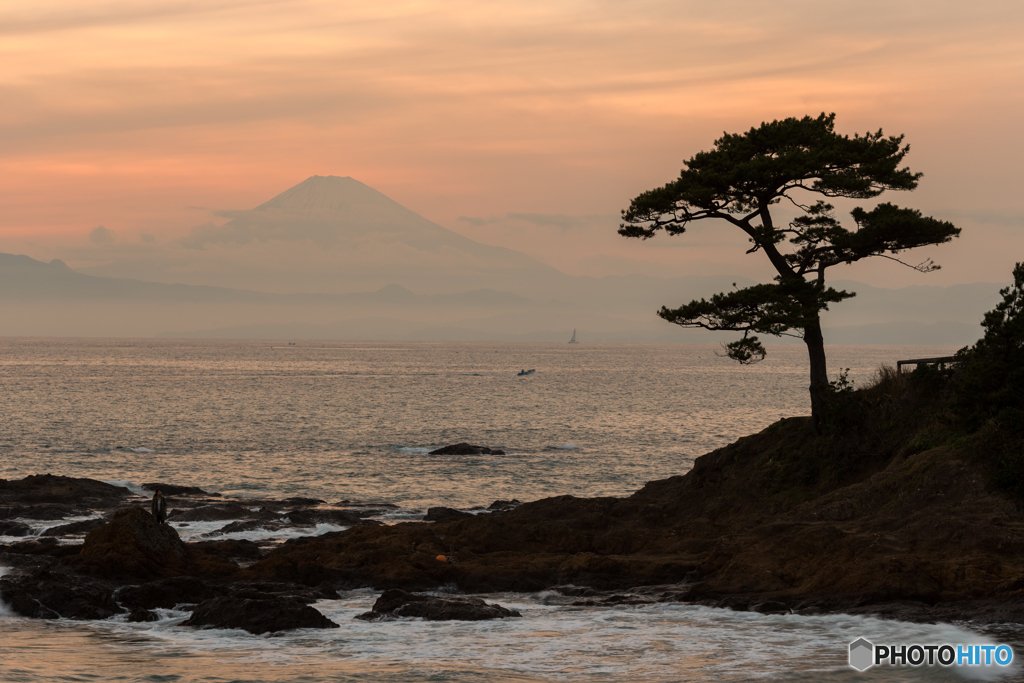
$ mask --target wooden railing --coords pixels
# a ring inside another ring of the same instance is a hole
[[[943,366],[947,363],[951,363],[955,361],[955,356],[948,356],[944,357],[939,357],[915,359],[899,360],[897,362],[897,370],[901,371],[903,365],[936,364]]]

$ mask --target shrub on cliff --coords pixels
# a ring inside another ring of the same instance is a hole
[[[1023,418],[1024,400],[1024,263],[1018,263],[1013,272],[1014,284],[1000,291],[1003,299],[993,310],[985,314],[982,324],[986,334],[972,347],[962,349],[958,355],[960,370],[957,374],[957,411],[970,427],[977,428],[987,420],[994,419],[1007,428],[1019,429]]]
[[[1003,298],[996,308],[985,314],[982,324],[986,334],[974,345],[958,352],[958,363],[953,383],[955,394],[953,409],[963,429],[969,433],[982,433],[984,437],[983,453],[992,473],[991,483],[996,488],[1024,498],[1024,263],[1018,263],[1013,271],[1014,283],[1000,292]]]

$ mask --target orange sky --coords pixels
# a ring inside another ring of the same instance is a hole
[[[723,130],[740,131],[768,119],[835,110],[840,131],[905,133],[913,149],[908,163],[926,174],[917,193],[891,199],[964,226],[960,243],[933,251],[945,270],[922,279],[891,264],[860,265],[837,275],[894,285],[1008,280],[1013,261],[1024,259],[1024,197],[1019,159],[1024,158],[1024,3],[996,0],[973,4],[947,1],[660,1],[377,2],[180,0],[124,2],[38,0],[0,4],[0,251],[69,259],[99,224],[122,243],[167,243],[210,218],[210,210],[251,208],[313,174],[352,176],[450,229],[484,242],[520,249],[568,272],[580,274],[752,272],[737,251],[742,241],[720,229],[640,244],[615,236],[616,216],[635,194],[674,178],[683,159],[708,146]]]

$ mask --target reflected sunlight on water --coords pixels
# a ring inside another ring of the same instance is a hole
[[[331,343],[276,347],[270,342],[147,340],[32,340],[0,339],[0,372],[11,408],[0,441],[0,478],[16,478],[46,472],[130,482],[165,481],[238,495],[311,495],[329,500],[386,500],[408,506],[485,504],[499,498],[533,499],[554,495],[627,495],[650,480],[687,472],[694,458],[782,418],[807,413],[806,354],[800,346],[775,346],[762,364],[745,368],[716,355],[716,345],[599,345],[462,343],[370,344]],[[868,381],[877,365],[916,353],[940,353],[935,347],[831,347],[832,368],[849,367],[856,382]],[[436,457],[426,451],[461,440],[504,449],[509,456]],[[514,377],[520,367],[537,368],[535,376]]]

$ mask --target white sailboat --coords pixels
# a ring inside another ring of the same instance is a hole
[[[568,343],[571,344],[577,344],[579,343],[577,339],[576,333],[576,329],[574,329],[572,336],[572,337]]]

